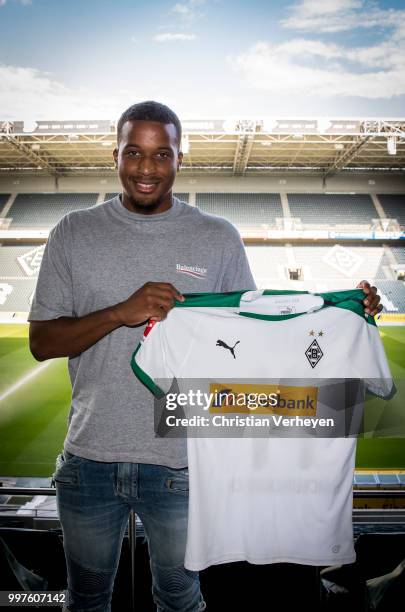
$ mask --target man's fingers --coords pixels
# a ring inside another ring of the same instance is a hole
[[[370,314],[373,316],[379,313],[383,308],[382,304],[378,303],[380,302],[380,296],[377,295],[375,299],[369,307]]]
[[[167,290],[156,289],[146,297],[147,302],[150,307],[159,306],[161,305],[168,309],[172,308],[174,306],[175,298],[173,294]]]
[[[357,286],[357,288],[361,288],[368,294],[370,289],[370,285],[368,281],[364,280],[362,280]]]
[[[150,292],[161,291],[167,292],[169,294],[175,299],[182,301],[184,301],[184,296],[170,283],[151,283],[146,284],[145,286]]]
[[[366,298],[363,302],[366,306],[372,309],[376,307],[380,300],[380,296],[377,295],[377,289],[375,286],[371,287],[370,286],[369,292]]]

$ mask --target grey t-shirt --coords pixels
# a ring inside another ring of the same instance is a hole
[[[49,320],[61,317],[80,317],[123,301],[147,281],[170,282],[181,292],[219,292],[256,288],[241,239],[235,228],[226,220],[206,214],[174,198],[172,207],[163,213],[147,216],[127,211],[118,196],[102,204],[67,214],[51,232],[45,249],[29,320]],[[69,370],[72,386],[72,398],[65,449],[74,454],[93,460],[150,463],[179,468],[187,465],[186,443],[184,439],[169,439],[154,437],[154,400],[152,394],[133,374],[130,364],[132,353],[140,341],[145,325],[134,328],[121,327],[110,333],[78,356],[69,359]]]

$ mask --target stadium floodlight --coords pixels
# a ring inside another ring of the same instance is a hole
[[[387,139],[387,151],[389,155],[396,155],[397,151],[397,137],[395,136],[389,136]]]
[[[40,149],[40,144],[36,143],[34,144],[32,144],[31,147],[32,150],[36,151]]]
[[[334,147],[336,150],[340,150],[344,149],[344,144],[342,143],[336,143],[334,146]]]
[[[107,147],[112,146],[114,143],[111,141],[103,141],[101,142],[102,146]]]

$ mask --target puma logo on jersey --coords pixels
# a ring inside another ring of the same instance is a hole
[[[234,350],[236,346],[240,341],[237,341],[233,346],[233,347],[228,346],[225,342],[219,339],[218,339],[216,343],[216,346],[219,346],[224,348],[230,351],[234,358],[235,360],[236,358]]]

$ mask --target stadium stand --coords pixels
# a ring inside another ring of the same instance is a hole
[[[10,196],[10,194],[0,194],[0,214],[1,214],[2,209],[5,204],[8,200]]]
[[[183,192],[174,192],[174,196],[181,200],[187,202],[188,204],[189,200],[189,193]],[[105,194],[105,202],[119,194],[117,193],[119,192],[111,192]]]
[[[287,196],[292,217],[296,218],[300,218],[303,224],[332,225],[370,225],[373,219],[378,218],[378,214],[371,198],[369,194],[315,194],[289,193]]]
[[[378,198],[388,218],[396,218],[401,226],[405,226],[405,195],[393,194],[378,194]]]
[[[6,277],[30,277],[37,276],[44,249],[44,245],[37,246],[28,245],[24,246],[0,246],[0,279]]]
[[[378,288],[385,311],[390,312],[405,312],[405,283],[398,281],[394,281],[380,280],[378,283]]]
[[[344,246],[340,245],[310,246],[300,246],[294,245],[293,248],[294,255],[297,266],[304,267],[304,279],[326,280],[343,279],[349,280],[348,287],[351,283],[349,279],[358,280],[365,278],[377,278],[377,273],[380,273],[381,265],[385,254],[382,247]]]
[[[398,264],[403,264],[405,267],[405,248],[401,247],[390,247],[391,252],[393,253],[394,257]]]
[[[63,216],[69,212],[80,209],[88,208],[96,204],[98,193],[47,193],[37,194],[32,193],[28,194],[19,194],[16,198],[7,214],[6,218],[12,218],[11,228],[24,227],[50,227],[56,224]]]
[[[287,252],[285,246],[275,246],[270,247],[266,246],[247,246],[246,249],[250,265],[257,284],[260,288],[271,287],[287,278],[285,271],[287,266],[288,258]]]
[[[384,279],[391,280],[395,278],[394,275],[393,264],[392,260],[387,253],[387,248],[385,247],[382,256],[379,262],[377,270],[374,277],[376,279]]]
[[[246,248],[251,267],[258,286],[264,288],[322,291],[346,289],[355,286],[360,280],[367,278],[374,281],[382,292],[385,311],[395,317],[405,310],[404,283],[397,279],[398,265],[405,264],[405,248],[398,246],[370,246],[359,243],[320,244],[309,240],[303,243],[248,244]],[[29,301],[42,258],[44,244],[27,244],[16,246],[0,246],[0,312],[26,312],[29,307]],[[196,193],[196,204],[201,210],[226,217],[235,224],[243,227],[264,224],[270,226],[283,216],[280,193],[209,193]],[[97,193],[67,193],[59,194],[44,193],[40,194],[19,194],[7,214],[12,220],[12,227],[31,229],[50,227],[68,211],[95,205],[99,197]],[[368,223],[377,214],[370,196],[366,195],[302,194],[289,194],[291,212],[298,215],[301,204],[309,214],[303,220],[319,218],[322,214],[325,224],[342,217],[342,201],[355,211],[351,217],[355,227],[360,219]],[[189,202],[189,192],[175,192],[176,197]],[[117,192],[110,192],[104,195],[106,200],[111,199]],[[6,202],[8,197],[5,193],[0,200]]]
[[[5,280],[0,277],[0,311],[13,312],[28,312],[36,284],[36,278],[28,279],[23,279]]]
[[[280,194],[276,193],[196,193],[196,206],[203,211],[210,214],[223,217],[236,225],[242,226],[247,225],[258,225],[263,224],[276,225],[276,218],[282,218],[283,216]]]

